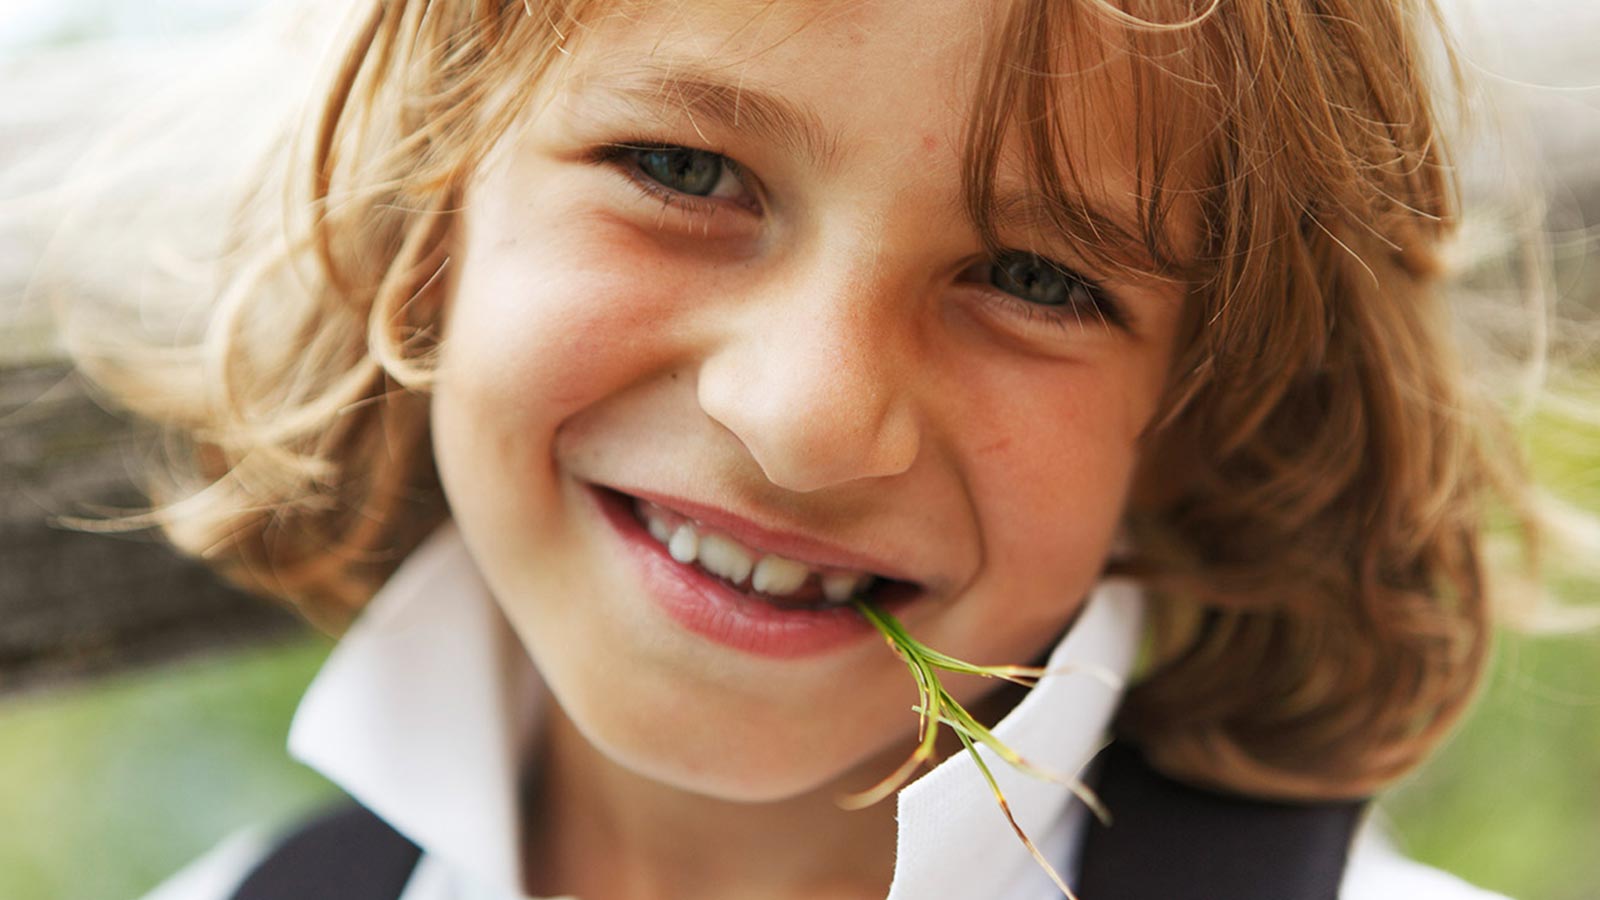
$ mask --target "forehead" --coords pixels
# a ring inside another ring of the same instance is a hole
[[[622,3],[602,4],[587,25],[591,34],[631,43],[667,39],[680,48],[696,44],[704,55],[725,60],[734,65],[765,55],[777,60],[825,62],[830,48],[840,54],[894,49],[902,56],[947,58],[984,33],[1011,0],[920,0],[915,5],[891,0],[672,0],[636,0]],[[804,66],[794,74],[804,75]]]
[[[964,0],[930,0],[926,5],[883,2],[747,2],[667,2],[631,5],[598,16],[585,31],[569,71],[571,87],[585,92],[622,88],[634,96],[655,97],[665,104],[703,96],[709,92],[679,90],[685,86],[723,84],[751,98],[777,97],[811,124],[823,124],[838,135],[915,118],[930,127],[947,126],[973,83],[972,50],[982,45],[984,5]]]
[[[972,157],[991,135],[974,133],[985,110],[1017,98],[996,98],[997,73],[1022,73],[1050,94],[1045,113],[1064,125],[1043,140],[1049,161],[1028,145],[1037,110],[1015,110],[991,124],[994,192],[984,203],[1001,228],[1045,231],[1062,224],[1041,201],[1038,169],[1063,162],[1073,178],[1052,187],[1058,202],[1102,211],[1130,227],[1147,201],[1140,184],[1140,116],[1135,114],[1132,67],[1114,32],[1085,22],[1049,30],[1051,72],[1030,72],[1029,39],[1039,37],[1024,0],[920,0],[916,2],[714,2],[634,4],[609,10],[590,21],[574,46],[562,77],[564,92],[588,102],[616,102],[643,116],[688,117],[697,126],[769,140],[823,169],[862,163],[915,170],[963,195],[962,183],[973,181]]]

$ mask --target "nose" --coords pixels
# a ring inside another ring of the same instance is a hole
[[[856,480],[888,477],[907,471],[918,455],[921,435],[913,391],[915,383],[903,325],[907,310],[872,294],[859,279],[831,290],[817,281],[791,294],[767,291],[759,303],[739,304],[738,316],[700,366],[697,389],[700,408],[739,439],[772,484],[797,492],[809,492]]]

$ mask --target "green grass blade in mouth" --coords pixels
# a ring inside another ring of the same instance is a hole
[[[918,689],[918,744],[906,760],[883,780],[864,791],[842,797],[838,802],[846,809],[857,809],[872,805],[898,791],[934,753],[938,726],[951,728],[988,783],[1004,816],[1024,846],[1066,897],[1077,900],[1053,866],[1045,859],[1014,817],[1007,800],[977,747],[985,746],[1012,767],[1031,776],[1063,784],[1105,822],[1110,816],[1093,792],[1080,781],[1030,763],[974,717],[942,687],[940,671],[995,678],[1030,687],[1052,670],[1016,665],[986,666],[972,664],[933,650],[911,636],[896,618],[866,600],[856,599],[853,607],[882,634],[887,644],[906,664]],[[1118,682],[1111,673],[1089,667],[1078,670],[1114,685]]]
[[[1070,900],[1078,900],[1074,892],[1069,888],[1060,874],[1038,849],[1035,844],[1016,820],[1012,812],[1008,801],[989,768],[978,752],[972,739],[962,731],[956,730],[957,735],[973,760],[994,794],[998,805],[1015,834],[1036,862],[1047,874],[1058,889]]]

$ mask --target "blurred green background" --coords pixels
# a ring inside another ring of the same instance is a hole
[[[1600,897],[1600,668],[1600,634],[1592,629],[1558,634],[1500,633],[1488,683],[1470,719],[1432,762],[1399,788],[1385,803],[1400,844],[1410,855],[1521,900],[1593,900]],[[1523,431],[1536,478],[1556,494],[1592,512],[1600,511],[1600,423],[1546,415],[1533,419]],[[1600,581],[1554,572],[1552,579],[1560,595],[1572,605],[1594,607],[1600,600]],[[1600,399],[1600,379],[1590,379],[1587,396]]]

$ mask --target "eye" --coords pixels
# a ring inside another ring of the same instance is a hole
[[[1003,254],[987,264],[986,280],[997,289],[1024,302],[1023,314],[1031,318],[1041,316],[1082,324],[1091,320],[1125,329],[1128,324],[1120,304],[1095,282],[1049,259],[1030,252],[1012,251]]]
[[[762,208],[760,182],[740,165],[724,155],[678,144],[661,144],[650,141],[620,141],[591,148],[588,161],[619,172],[640,193],[700,226],[727,215],[760,215]]]
[[[1014,252],[1003,256],[991,264],[991,282],[1000,289],[1037,305],[1059,307],[1084,299],[1081,295],[1093,289],[1083,279],[1048,260],[1031,253]]]
[[[722,179],[727,163],[724,157],[705,151],[682,147],[655,147],[635,151],[637,164],[642,173],[669,188],[692,196],[709,196]]]
[[[605,144],[594,150],[593,161],[619,169],[634,186],[652,198],[695,214],[714,215],[729,211],[735,207],[754,212],[760,212],[761,204],[755,192],[755,179],[736,162],[719,153],[678,145],[643,142]]]

